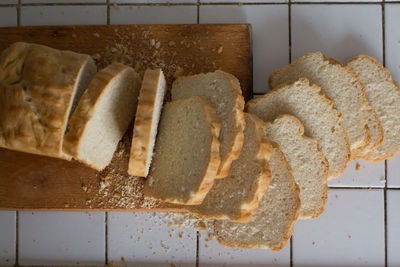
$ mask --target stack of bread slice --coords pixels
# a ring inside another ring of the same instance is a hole
[[[147,197],[171,203],[181,204],[186,211],[214,220],[213,229],[218,241],[223,245],[247,248],[265,248],[276,251],[282,249],[290,238],[295,220],[316,218],[323,212],[327,197],[327,180],[339,177],[350,160],[360,158],[372,161],[384,160],[400,152],[400,89],[387,70],[373,58],[363,55],[353,58],[344,66],[318,52],[308,54],[293,63],[271,74],[269,81],[271,89],[268,93],[245,104],[238,80],[232,75],[221,70],[179,78],[172,85],[170,102],[165,103],[166,81],[161,69],[147,70],[142,80],[134,70],[121,64],[112,64],[97,73],[92,59],[88,56],[32,44],[16,43],[2,53],[0,60],[0,147],[31,153],[67,159],[73,158],[101,171],[110,163],[119,141],[135,116],[128,174],[147,178],[143,192]]]

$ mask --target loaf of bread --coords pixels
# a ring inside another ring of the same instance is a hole
[[[166,88],[166,81],[163,73],[161,69],[152,70],[148,69],[144,75],[139,97],[134,126],[128,172],[131,176],[136,176],[147,177],[153,154],[154,145],[157,133],[157,129],[163,104]]]
[[[115,63],[103,69],[95,75],[87,90],[83,95],[77,107],[72,115],[64,138],[63,151],[77,160],[84,163],[97,170],[103,170],[111,161],[118,144],[126,131],[135,114],[137,102],[141,81],[139,75],[131,68],[118,63]]]
[[[59,158],[70,159],[70,156],[63,153],[62,149],[64,134],[70,114],[74,109],[84,91],[96,72],[96,65],[90,56],[67,51],[62,51],[39,45],[19,42],[12,45],[1,53],[0,60],[0,147],[30,153]]]
[[[377,161],[384,160],[400,152],[400,90],[398,84],[393,80],[389,71],[385,68],[376,60],[366,55],[360,55],[348,61],[347,66],[353,69],[357,74],[360,79],[366,86],[366,96],[375,109],[382,124],[383,132],[383,142],[362,157],[365,159],[371,161]]]
[[[266,130],[267,136],[270,140],[276,142],[281,150],[292,169],[295,181],[299,187],[301,204],[299,219],[317,218],[323,212],[327,197],[327,178],[329,169],[329,165],[323,153],[319,150],[317,141],[304,135],[304,127],[301,121],[295,117],[290,115],[281,115],[272,122],[268,122]]]
[[[265,194],[259,204],[259,208],[248,223],[244,223],[232,222],[228,220],[218,220],[214,222],[214,231],[218,242],[225,246],[247,248],[256,248],[269,249],[275,251],[279,251],[286,245],[292,234],[294,222],[297,220],[300,208],[299,190],[294,180],[291,169],[284,156],[277,145],[273,144],[275,148],[272,149],[269,164],[272,176],[272,180]]]
[[[228,219],[232,221],[243,222],[249,221],[258,208],[258,203],[264,194],[271,179],[271,176],[268,162],[270,155],[271,146],[265,135],[266,127],[265,123],[255,115],[251,114],[245,113],[246,126],[244,132],[244,143],[240,155],[232,164],[230,168],[229,175],[224,179],[219,179],[215,181],[213,187],[207,195],[202,204],[194,206],[187,206],[186,209],[191,212],[205,217],[217,219]]]
[[[329,163],[329,173],[328,177],[332,179],[340,175],[344,170],[350,157],[350,151],[348,139],[346,131],[341,125],[341,115],[333,106],[332,101],[328,99],[318,86],[314,85],[310,85],[307,79],[303,78],[295,82],[290,82],[277,87],[263,96],[248,102],[246,106],[247,111],[256,115],[265,121],[272,121],[282,114],[289,114],[298,118],[304,125],[305,135],[317,140],[319,149],[323,152]]]
[[[167,202],[180,204],[193,205],[200,205],[212,186],[220,163],[219,150],[220,145],[218,139],[221,127],[214,108],[205,100],[196,96],[194,97],[177,100],[165,104],[161,117],[153,158],[148,177],[144,190],[144,194],[149,197]]]
[[[211,103],[215,109],[222,126],[220,137],[221,149],[220,147],[221,164],[218,171],[217,178],[225,178],[228,174],[232,161],[238,158],[243,144],[243,131],[245,126],[244,115],[243,116],[244,100],[241,91],[239,81],[232,75],[222,71],[217,70],[215,72],[184,77],[180,77],[173,83],[171,92],[172,100],[182,99],[194,96],[202,97]]]
[[[367,104],[364,85],[360,81],[355,73],[350,68],[342,66],[332,59],[325,58],[323,54],[319,52],[314,53],[310,53],[302,57],[293,63],[283,68],[276,71],[270,75],[269,82],[270,87],[273,88],[283,83],[291,81],[295,81],[302,77],[306,78],[313,84],[320,86],[322,90],[333,102],[336,109],[342,114],[343,118],[342,126],[347,130],[351,151],[365,145],[369,142],[369,137],[366,125],[367,123],[364,113],[364,109]]]

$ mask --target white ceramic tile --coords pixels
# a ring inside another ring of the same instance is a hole
[[[336,179],[328,181],[328,186],[341,187],[385,187],[385,167],[384,162],[370,162],[359,159],[348,163],[346,170]]]
[[[13,26],[17,26],[17,8],[15,7],[0,7],[0,27],[6,27]]]
[[[361,53],[367,54],[380,60],[382,59],[382,26],[381,5],[293,5],[291,18],[292,20],[292,50],[293,60],[297,59],[307,53],[315,51],[320,51],[324,53],[329,57],[333,57],[344,63],[353,57]]]
[[[106,0],[22,0],[22,4],[35,3],[106,3]]]
[[[193,3],[193,4],[197,3],[197,0],[110,0],[110,3],[113,4],[128,3],[132,4],[141,3],[171,3],[175,4],[180,3]]]
[[[386,64],[387,68],[392,72],[393,77],[396,81],[400,82],[400,30],[398,26],[400,23],[400,4],[385,4],[385,36],[386,40],[385,44],[386,60]]]
[[[87,265],[104,265],[105,257],[105,213],[69,212],[19,212],[19,264],[24,265],[74,265],[78,264]]]
[[[361,189],[330,189],[328,192],[328,201],[323,214],[316,219],[299,221],[295,223],[293,242],[293,262],[295,267],[304,266],[384,266],[384,210],[383,189],[377,189],[369,190]]]
[[[26,25],[87,25],[106,24],[107,20],[107,6],[25,6],[21,8],[21,25],[25,26]]]
[[[288,243],[284,249],[279,252],[272,252],[268,250],[256,249],[246,249],[225,247],[220,245],[214,237],[210,240],[208,232],[200,232],[199,247],[199,267],[208,267],[231,266],[235,267],[244,266],[261,266],[265,267],[270,266],[290,266],[290,244]]]
[[[172,226],[168,226],[165,219],[166,213],[150,213],[139,212],[135,213],[108,213],[108,256],[109,262],[117,262],[122,265],[137,266],[194,266],[196,261],[196,230],[193,228],[183,228],[179,229]]]
[[[200,0],[200,2],[205,3],[247,3],[245,2],[250,3],[273,3],[271,2],[278,3],[284,3],[289,1],[287,0]]]
[[[288,52],[288,10],[286,5],[243,5],[239,6],[235,5],[225,6],[200,6],[200,23],[252,23],[253,66],[253,92],[267,92],[267,87],[268,75],[276,69],[284,66],[289,63]]]
[[[400,154],[397,155],[387,160],[387,167],[388,183],[388,187],[395,188],[400,188]]]
[[[18,0],[0,0],[0,5],[7,4],[17,4],[18,2]]]
[[[15,253],[16,247],[15,249],[16,239],[16,212],[12,211],[0,211],[0,265],[3,266],[14,265],[15,261]]]
[[[111,7],[110,12],[110,23],[113,24],[186,24],[193,24],[197,23],[197,6],[119,6],[117,7]]]
[[[371,0],[360,0],[356,1],[352,0],[293,0],[291,1],[292,3],[297,2],[321,2],[325,3],[330,2],[372,2]],[[373,2],[381,2],[383,0],[373,0]]]
[[[400,253],[399,255],[400,247],[400,214],[400,190],[388,190],[387,195],[387,245],[388,265],[389,267],[400,266]]]

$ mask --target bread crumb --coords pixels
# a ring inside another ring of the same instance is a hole
[[[223,46],[221,46],[219,47],[217,52],[219,53],[217,54],[221,54],[223,51]]]
[[[181,232],[178,236],[180,238],[184,237],[183,236]]]
[[[72,38],[77,38],[77,36],[74,32],[72,35]]]
[[[100,34],[96,32],[92,34],[94,35],[92,36],[96,36],[94,37],[98,38],[100,37]]]
[[[359,171],[360,169],[360,164],[357,162],[355,166],[356,171]]]
[[[155,46],[157,50],[159,47],[160,49],[160,44],[161,46],[160,42],[157,42]]]
[[[314,246],[316,244],[313,240],[312,245]]]
[[[125,262],[125,259],[122,255],[121,260],[123,262]]]
[[[212,233],[209,233],[208,238],[210,240],[212,240],[214,236]]]
[[[206,226],[204,222],[202,221],[200,221],[199,224],[200,228],[202,231],[206,231]]]
[[[335,195],[335,198],[338,199],[339,199],[339,197],[336,193]]]
[[[168,45],[169,43],[169,46],[173,47],[171,46],[175,46],[175,42],[173,41],[169,41]]]
[[[69,204],[65,204],[64,206],[65,208],[69,208],[71,206]]]
[[[348,235],[348,239],[351,239],[353,237],[350,235]]]

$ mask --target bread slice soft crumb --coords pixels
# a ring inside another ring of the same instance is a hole
[[[273,251],[279,251],[286,245],[293,231],[293,223],[297,220],[300,208],[299,190],[294,180],[291,169],[278,145],[275,144],[271,152],[269,163],[272,176],[272,180],[265,194],[261,200],[257,211],[248,223],[242,223],[232,222],[228,220],[216,220],[214,223],[214,231],[218,242],[225,246],[247,248],[256,248],[269,249]]]
[[[264,122],[256,116],[252,114],[245,113],[246,127],[244,131],[244,144],[239,157],[232,164],[230,168],[229,175],[224,179],[215,180],[213,187],[207,195],[202,204],[195,206],[187,206],[186,209],[191,212],[205,217],[217,219],[228,219],[232,221],[243,222],[249,221],[258,208],[258,203],[264,194],[271,179],[268,162],[270,155],[271,146],[265,135],[266,126]]]
[[[229,169],[233,160],[238,159],[243,143],[243,131],[245,127],[245,122],[243,113],[244,101],[241,91],[239,82],[236,77],[228,73],[219,70],[205,74],[200,74],[184,77],[179,77],[173,84],[171,94],[172,100],[182,99],[194,96],[202,97],[211,103],[215,109],[218,117],[222,125],[220,139],[221,146],[220,151],[221,163],[216,178],[225,178],[229,173]]]
[[[166,89],[166,81],[163,73],[161,69],[157,69],[153,70],[149,69],[145,73],[143,79],[142,86],[140,91],[137,109],[134,126],[133,133],[130,157],[129,162],[128,173],[133,176],[147,177],[150,168],[157,131],[159,121]]]
[[[141,81],[138,74],[131,68],[118,63],[114,63],[97,73],[80,100],[78,105],[70,119],[67,131],[64,138],[63,151],[77,160],[86,164],[97,170],[103,170],[111,161],[119,142],[125,133],[136,112],[137,99],[139,92]]]
[[[364,109],[367,104],[365,93],[365,88],[358,78],[354,71],[347,67],[344,67],[334,59],[327,58],[320,52],[314,52],[306,55],[289,65],[272,73],[269,78],[269,86],[273,88],[285,82],[294,81],[302,77],[306,78],[313,84],[320,86],[322,90],[334,103],[334,108],[338,110],[343,116],[342,126],[347,130],[351,151],[363,146],[369,142],[369,136],[367,130],[367,122],[364,113]]]
[[[192,97],[190,98],[173,101],[165,104],[162,113],[152,162],[144,190],[145,196],[171,203],[191,205],[196,205],[201,204],[206,195],[212,186],[220,163],[218,138],[221,126],[214,109],[207,101],[199,97]]]
[[[301,204],[299,219],[317,218],[323,211],[327,198],[327,178],[329,169],[329,165],[323,153],[319,150],[317,141],[304,135],[304,127],[301,121],[295,117],[287,114],[280,116],[272,122],[267,123],[266,133],[268,138],[272,141],[278,143],[280,148],[293,171],[295,181],[299,187]]]
[[[333,106],[332,101],[328,99],[318,86],[314,85],[310,85],[307,79],[303,78],[295,82],[290,82],[277,87],[265,95],[253,100],[249,101],[246,106],[247,111],[256,115],[265,121],[272,121],[282,114],[289,114],[298,118],[304,125],[305,131],[305,135],[317,140],[319,149],[323,152],[329,163],[329,174],[328,179],[334,178],[340,175],[344,170],[350,157],[350,151],[348,139],[346,131],[341,125],[341,115]]]
[[[400,152],[400,90],[398,84],[393,80],[389,71],[385,68],[376,60],[366,55],[359,55],[349,61],[346,65],[354,70],[366,87],[366,96],[376,111],[381,122],[383,130],[383,141],[375,148],[361,158],[371,161],[379,161],[387,159]]]

